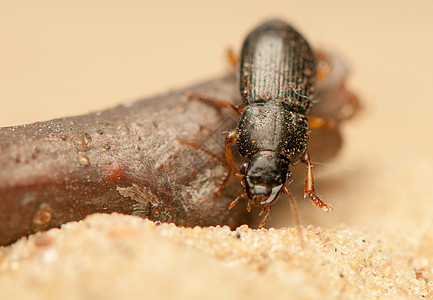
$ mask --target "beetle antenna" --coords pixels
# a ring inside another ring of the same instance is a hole
[[[301,246],[304,247],[304,241],[303,236],[302,229],[298,212],[296,202],[293,196],[286,186],[283,187],[283,192],[288,196],[291,206],[292,214],[295,220],[296,227],[299,234]]]

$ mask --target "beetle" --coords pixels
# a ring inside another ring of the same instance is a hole
[[[230,203],[230,209],[236,205],[241,198],[248,198],[247,208],[249,212],[252,204],[261,208],[260,215],[265,214],[259,226],[263,227],[270,214],[271,206],[283,192],[289,196],[297,224],[299,225],[294,199],[286,185],[292,179],[290,166],[301,162],[307,164],[304,192],[304,198],[325,211],[333,210],[331,206],[323,202],[315,191],[311,160],[307,150],[311,126],[322,126],[326,124],[321,120],[307,117],[312,107],[315,98],[317,73],[314,53],[303,36],[290,25],[280,20],[270,20],[255,29],[245,38],[238,61],[239,81],[239,88],[243,106],[239,106],[214,98],[190,92],[187,96],[220,107],[232,108],[240,117],[237,128],[228,134],[225,141],[225,161],[221,160],[229,171],[219,185],[218,192],[224,187],[230,174],[240,178],[246,191]],[[245,160],[236,173],[232,156],[231,145],[235,145],[239,153]],[[200,149],[218,159],[214,154],[198,146],[187,144]]]

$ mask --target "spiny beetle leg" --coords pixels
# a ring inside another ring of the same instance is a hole
[[[303,163],[307,164],[307,171],[305,180],[304,195],[304,199],[308,198],[314,205],[322,209],[327,212],[332,210],[331,206],[323,202],[319,196],[317,194],[314,187],[314,182],[312,168],[311,160],[308,153],[306,153],[302,161]]]
[[[234,199],[230,204],[228,208],[231,209],[236,205],[241,198],[245,198],[248,196],[246,195],[248,194],[244,193]]]
[[[259,228],[262,228],[266,222],[268,218],[270,215],[271,206],[266,206],[268,207],[264,208],[260,214],[261,215],[266,209],[267,211],[264,217],[260,223],[259,226]]]
[[[214,193],[218,195],[219,195],[222,190],[226,185],[230,176],[231,173],[229,169],[226,168],[225,173],[218,182],[217,184],[218,188],[216,189]]]

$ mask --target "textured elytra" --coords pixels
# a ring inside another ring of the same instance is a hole
[[[245,105],[273,101],[286,103],[289,109],[304,114],[309,112],[315,94],[316,72],[316,64],[312,50],[304,38],[291,26],[281,21],[274,20],[260,26],[247,37],[243,45],[240,57],[240,92]]]
[[[238,124],[237,133],[237,148],[242,156],[248,157],[259,151],[273,151],[286,158],[292,163],[297,163],[307,149],[309,137],[309,125],[306,117],[312,106],[312,100],[315,96],[316,66],[314,55],[306,40],[292,27],[286,23],[278,20],[272,20],[261,25],[248,35],[243,45],[240,57],[240,91],[245,107]]]

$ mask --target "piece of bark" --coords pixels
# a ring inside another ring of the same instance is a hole
[[[151,219],[185,226],[226,224],[233,227],[249,221],[244,208],[227,209],[228,205],[238,194],[240,186],[238,181],[228,185],[219,197],[214,193],[219,180],[225,171],[222,165],[206,154],[179,143],[180,138],[197,144],[223,157],[224,131],[236,126],[237,116],[229,111],[220,111],[211,106],[195,101],[186,101],[184,95],[191,90],[212,95],[225,99],[234,99],[238,93],[234,76],[230,75],[194,86],[82,116],[72,117],[0,129],[0,245],[8,244],[25,235],[55,227],[70,221],[83,219],[88,214],[100,212],[108,213],[113,212],[137,215]],[[342,140],[339,130],[340,114],[344,106],[354,106],[343,92],[345,74],[330,83],[322,82],[321,105],[326,105],[326,101],[332,101],[335,112],[323,114],[327,119],[335,115],[336,125],[333,129],[321,128],[312,132],[310,152],[316,160],[324,161],[334,156],[340,149]],[[315,109],[312,114],[321,116],[320,109]],[[325,96],[328,89],[331,95]]]

